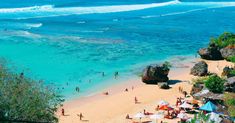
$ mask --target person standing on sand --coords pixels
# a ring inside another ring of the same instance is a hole
[[[61,112],[62,110],[62,116],[65,116],[64,112],[64,108],[62,108]]]
[[[83,117],[82,113],[79,114],[79,119],[82,120],[82,119],[84,116]]]
[[[139,103],[138,102],[138,100],[136,96],[135,95],[134,102],[135,100],[135,104]]]

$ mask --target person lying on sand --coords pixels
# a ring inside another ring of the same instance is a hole
[[[109,95],[109,93],[107,92],[102,93],[105,95]]]

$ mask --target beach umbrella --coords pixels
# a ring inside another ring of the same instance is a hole
[[[158,104],[161,106],[165,105],[169,105],[169,103],[167,101],[161,100]]]
[[[212,112],[208,115],[210,115],[210,120],[215,122],[216,123],[220,123],[222,120],[222,118],[220,118],[220,115],[213,112]]]
[[[192,108],[192,105],[189,104],[185,101],[184,103],[179,106],[179,107],[184,108]]]
[[[164,106],[160,106],[159,110],[172,110],[174,109],[166,105],[162,105]]]
[[[150,116],[150,119],[156,120],[156,123],[157,123],[157,120],[160,119],[164,118],[163,115],[159,114],[154,114]]]
[[[186,114],[181,112],[181,113],[177,115],[178,118],[183,119],[188,119],[188,116]]]
[[[193,99],[191,100],[187,100],[188,103],[194,104],[198,104],[199,102],[197,100]]]
[[[138,113],[133,117],[140,119],[140,123],[141,121],[141,119],[146,117],[145,116],[142,112],[140,112]]]
[[[200,107],[200,110],[208,111],[212,112],[216,110],[217,108],[215,104],[214,104],[210,101],[209,100],[206,104]]]

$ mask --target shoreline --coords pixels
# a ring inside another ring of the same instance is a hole
[[[105,97],[106,96],[102,93],[108,91],[110,95],[111,94],[114,94],[122,92],[124,92],[126,88],[130,91],[133,86],[135,88],[142,85],[144,85],[146,84],[139,80],[141,80],[141,77],[137,76],[138,75],[134,75],[127,80],[123,80],[123,79],[118,82],[120,83],[113,84],[91,94],[86,96],[79,97],[75,97],[67,100],[66,103],[70,103],[75,101],[80,104],[82,103],[80,102],[87,102],[87,100],[93,100]],[[173,77],[174,76],[178,76],[177,73],[177,71],[182,70],[184,70],[188,68],[188,67],[192,67],[192,65],[199,60],[195,58],[190,60],[188,59],[193,57],[191,56],[185,56],[187,57],[181,56],[177,56],[169,58],[170,62],[175,62],[177,63],[173,63],[173,68],[171,68],[171,70],[169,74],[169,78]],[[184,63],[178,63],[176,62],[180,62],[180,58],[178,57],[182,57],[187,58],[182,61]],[[109,80],[112,81],[112,79]],[[146,66],[148,65],[147,63]]]

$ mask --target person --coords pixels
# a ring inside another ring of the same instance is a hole
[[[160,106],[158,104],[156,110],[157,111],[159,111]]]
[[[132,86],[132,90],[134,90],[134,86]]]
[[[131,119],[133,118],[130,118],[129,114],[127,114],[126,117],[126,119]]]
[[[163,123],[163,121],[159,122],[162,123]]]
[[[135,95],[134,102],[135,100],[135,104],[139,103],[138,102],[138,100],[136,96]]]
[[[64,112],[65,113],[64,108],[63,107],[61,111],[62,111],[62,116],[65,116]]]
[[[102,77],[106,76],[105,75],[104,71],[103,73],[102,71]]]
[[[79,92],[80,91],[79,87],[76,87],[76,91]]]
[[[184,96],[186,99],[187,93],[186,91],[183,91]]]
[[[128,89],[126,87],[125,92],[128,92]]]
[[[144,108],[143,113],[144,111],[144,115],[146,115],[146,110]]]
[[[23,79],[24,77],[24,73],[22,71],[20,74],[20,78]]]
[[[117,79],[117,78],[119,74],[120,73],[116,72],[114,74],[115,79]]]
[[[109,93],[107,92],[102,93],[105,95],[109,95]]]
[[[79,114],[79,118],[81,121],[83,117],[84,117],[82,113]]]

